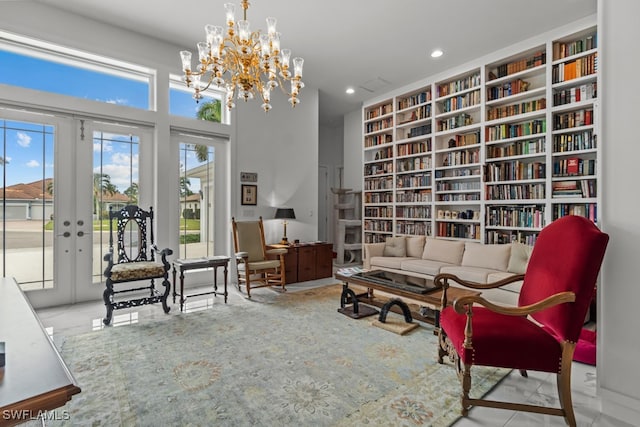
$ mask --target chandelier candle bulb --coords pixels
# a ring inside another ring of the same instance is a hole
[[[212,85],[226,90],[227,109],[234,108],[233,98],[237,98],[247,100],[259,97],[263,100],[262,107],[266,113],[271,109],[270,91],[278,85],[286,95],[290,95],[289,102],[293,107],[300,102],[298,98],[300,90],[304,85],[302,81],[303,58],[293,58],[293,74],[288,70],[292,52],[288,49],[281,49],[281,35],[276,29],[277,19],[272,17],[266,18],[267,32],[262,34],[260,30],[252,32],[247,18],[248,0],[242,0],[243,19],[235,21],[235,5],[231,3],[224,4],[228,29],[225,36],[223,27],[209,24],[205,26],[205,41],[197,43],[199,65],[193,70],[191,62],[192,54],[188,51],[180,51],[185,84],[194,90],[193,98],[197,101],[203,98],[203,93]],[[291,82],[291,92],[287,93],[286,88],[283,84],[286,80]]]

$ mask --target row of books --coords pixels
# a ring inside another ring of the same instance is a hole
[[[598,62],[597,53],[594,53],[587,56],[571,61],[554,65],[552,71],[552,83],[559,83],[594,74],[597,72],[597,66]]]
[[[374,193],[364,193],[364,203],[367,204],[392,203],[393,203],[393,192],[376,192]]]
[[[552,46],[552,53],[554,61],[590,50],[597,48],[597,34],[595,33],[574,41],[565,43],[559,42],[554,42]]]
[[[447,96],[458,92],[476,87],[481,84],[481,77],[479,72],[470,76],[446,83],[440,84],[435,87],[437,91],[436,96],[439,97]]]
[[[432,196],[431,189],[420,189],[422,190],[404,191],[396,191],[396,199],[398,203],[411,203],[432,202]]]
[[[493,120],[536,111],[542,110],[546,108],[546,98],[541,98],[537,100],[526,101],[516,104],[505,106],[489,108],[487,112],[487,120]]]
[[[475,201],[480,201],[480,192],[476,190],[477,192],[473,193],[453,194],[441,194],[437,195],[437,201],[446,202],[452,202]]]
[[[518,60],[505,64],[499,65],[493,70],[489,72],[489,80],[495,79],[519,72],[542,65],[546,64],[546,51],[540,51],[529,57]]]
[[[429,222],[421,221],[416,222],[412,221],[398,221],[396,224],[396,234],[405,235],[431,235],[431,225]]]
[[[589,129],[582,132],[568,133],[558,134],[553,136],[553,152],[565,152],[594,149],[597,147],[597,135],[593,135],[593,129]]]
[[[520,200],[543,199],[545,198],[545,184],[495,184],[486,186],[486,200]]]
[[[562,159],[553,162],[553,177],[576,176],[588,176],[595,175],[596,171],[596,159],[590,159],[587,160],[575,157]]]
[[[409,159],[402,159],[396,161],[397,173],[417,171],[428,169],[432,167],[431,156],[422,156]]]
[[[510,231],[500,230],[490,230],[486,232],[486,239],[485,243],[490,244],[504,244],[518,242],[531,246],[534,246],[539,232],[525,232],[517,230]]]
[[[573,197],[584,198],[596,197],[596,181],[592,179],[590,180],[572,180],[554,181],[552,184],[552,197],[557,198]]]
[[[436,186],[436,191],[459,191],[478,190],[482,189],[479,181],[467,181],[459,182],[439,181]]]
[[[480,151],[477,149],[470,149],[472,150],[467,150],[451,152],[446,153],[442,157],[442,166],[446,167],[451,166],[455,166],[462,165],[480,163]]]
[[[431,151],[431,139],[426,140],[428,141],[423,141],[403,144],[397,145],[397,156],[405,156],[410,155],[419,154]]]
[[[424,187],[431,186],[431,173],[422,173],[420,174],[406,175],[397,177],[396,184],[397,188],[403,188]]]
[[[364,230],[369,231],[378,231],[393,232],[393,222],[390,220],[364,220]]]
[[[536,179],[544,179],[546,174],[545,172],[546,168],[545,164],[540,162],[525,162],[518,160],[499,163],[491,163],[486,165],[485,170],[485,181],[489,182],[510,181]]]
[[[422,104],[431,101],[431,91],[423,91],[423,92],[403,98],[398,101],[398,110],[402,110],[413,106]]]
[[[441,119],[437,121],[437,131],[440,132],[465,126],[471,125],[473,122],[473,118],[469,114],[463,113],[456,116],[445,119]]]
[[[480,90],[476,90],[465,94],[452,97],[448,98],[441,102],[439,102],[441,109],[440,113],[446,113],[454,111],[476,105],[480,104],[481,98]]]
[[[390,146],[376,151],[375,156],[375,160],[382,160],[387,159],[393,157],[393,147]]]
[[[554,220],[564,216],[571,215],[575,215],[582,216],[589,219],[595,223],[597,223],[597,206],[595,203],[579,204],[563,204],[553,204],[553,218]]]
[[[396,207],[396,218],[418,218],[427,219],[431,217],[431,206],[404,206],[402,207]]]
[[[389,173],[393,173],[393,164],[392,160],[387,162],[381,163],[366,164],[364,168],[364,173],[365,177],[369,176]]]
[[[398,124],[401,125],[424,119],[431,117],[431,104],[427,104],[429,105],[424,105],[410,112],[404,113],[400,113],[398,117]]]
[[[575,87],[554,92],[553,97],[553,106],[564,105],[596,98],[597,96],[597,82],[592,82],[587,84],[583,84]]]
[[[407,134],[407,138],[411,138],[419,136],[431,134],[432,130],[432,128],[431,123],[427,124],[409,129],[408,133]]]
[[[545,152],[545,138],[537,138],[535,139],[514,142],[501,146],[496,145],[488,146],[487,149],[487,158],[492,159],[515,156],[543,153]]]
[[[530,87],[530,83],[521,79],[515,79],[515,80],[504,83],[503,84],[487,88],[487,100],[490,101],[499,99],[516,94],[527,91]]]
[[[365,177],[364,184],[364,190],[376,190],[393,189],[393,177],[387,177],[373,178]]]
[[[545,212],[545,207],[542,205],[534,206],[510,206],[488,207],[486,221],[487,226],[513,227],[528,228],[541,228],[544,226]]]
[[[365,217],[386,218],[393,218],[393,207],[365,207],[364,214]]]
[[[559,114],[554,115],[553,120],[554,121],[553,126],[553,130],[559,130],[583,126],[588,126],[593,124],[593,110],[589,109],[585,109],[581,110],[575,111]]]
[[[366,136],[365,139],[365,143],[364,141],[365,148],[367,147],[371,147],[384,144],[393,142],[393,136],[389,134],[379,134],[381,135],[376,135]]]
[[[378,131],[393,127],[393,117],[388,117],[377,121],[365,123],[365,133],[369,133]]]
[[[524,123],[510,124],[503,124],[492,126],[487,126],[485,129],[485,141],[496,141],[504,139],[512,138],[543,133],[546,133],[546,120],[542,119],[538,119]]]
[[[451,237],[460,238],[480,240],[481,227],[479,225],[472,223],[466,224],[460,223],[456,223],[438,222],[437,227],[439,237]]]
[[[366,112],[365,119],[367,120],[372,119],[388,114],[392,113],[393,109],[393,105],[391,103],[387,104],[386,104],[370,109],[369,108]]]

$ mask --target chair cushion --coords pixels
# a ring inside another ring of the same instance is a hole
[[[488,279],[489,275],[494,273],[498,273],[500,271],[483,268],[463,266],[443,266],[440,271],[442,273],[446,273],[455,275],[461,279],[468,281],[479,283],[488,283]]]
[[[405,237],[390,237],[386,239],[384,248],[383,252],[383,256],[400,257],[406,257],[406,248]]]
[[[249,267],[249,271],[255,271],[269,269],[280,268],[280,260],[266,260],[264,261],[257,261],[248,263]],[[238,263],[238,270],[244,270],[244,263]]]
[[[404,261],[415,259],[414,258],[404,257],[371,257],[370,264],[372,269],[378,267],[396,269],[401,269],[401,266]]]
[[[128,281],[164,277],[165,273],[164,265],[162,264],[151,261],[144,261],[140,262],[133,262],[116,264],[112,266],[110,279],[113,281]]]
[[[494,313],[483,307],[474,307],[472,321],[473,334],[472,339],[473,350],[467,350],[463,348],[466,315],[456,313],[453,307],[447,307],[442,311],[440,319],[442,328],[453,344],[463,362],[478,365],[530,370],[557,373],[559,369],[562,353],[561,347],[558,341],[541,327],[525,317],[509,316]]]
[[[406,238],[406,255],[410,257],[421,258],[424,249],[425,241],[425,236],[411,236]]]
[[[436,276],[440,272],[443,267],[452,265],[447,263],[436,261],[424,259],[411,259],[413,260],[402,261],[401,266],[402,270],[409,272],[418,273],[431,276]]]

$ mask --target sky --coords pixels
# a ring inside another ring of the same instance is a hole
[[[67,95],[87,99],[145,109],[149,107],[149,85],[145,82],[57,63],[6,51],[0,50],[0,83]],[[3,121],[0,115],[0,141],[4,142],[0,155],[5,161],[5,178],[4,185],[8,186],[20,183],[27,183],[53,177],[53,127],[8,121]],[[133,182],[137,181],[138,157],[137,144],[132,151],[128,135],[103,134],[94,136],[94,173],[101,171],[109,175],[112,183],[122,192],[129,187],[133,175]],[[198,106],[189,93],[172,88],[170,94],[171,114],[195,118]],[[187,168],[193,167],[198,163],[193,153],[187,153]],[[196,183],[192,182],[192,191]]]

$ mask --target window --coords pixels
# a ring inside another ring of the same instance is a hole
[[[190,118],[195,118],[223,123],[228,123],[228,115],[223,107],[224,92],[209,89],[203,93],[204,97],[197,103],[193,98],[193,91],[184,84],[178,76],[172,75],[170,86],[170,97],[169,104],[170,114]]]
[[[0,44],[0,64],[12,64],[0,67],[0,83],[102,102],[150,110],[150,91],[152,76],[151,70],[118,61],[68,49],[57,46],[49,45],[16,36],[8,36],[0,31],[0,36],[13,39]]]

